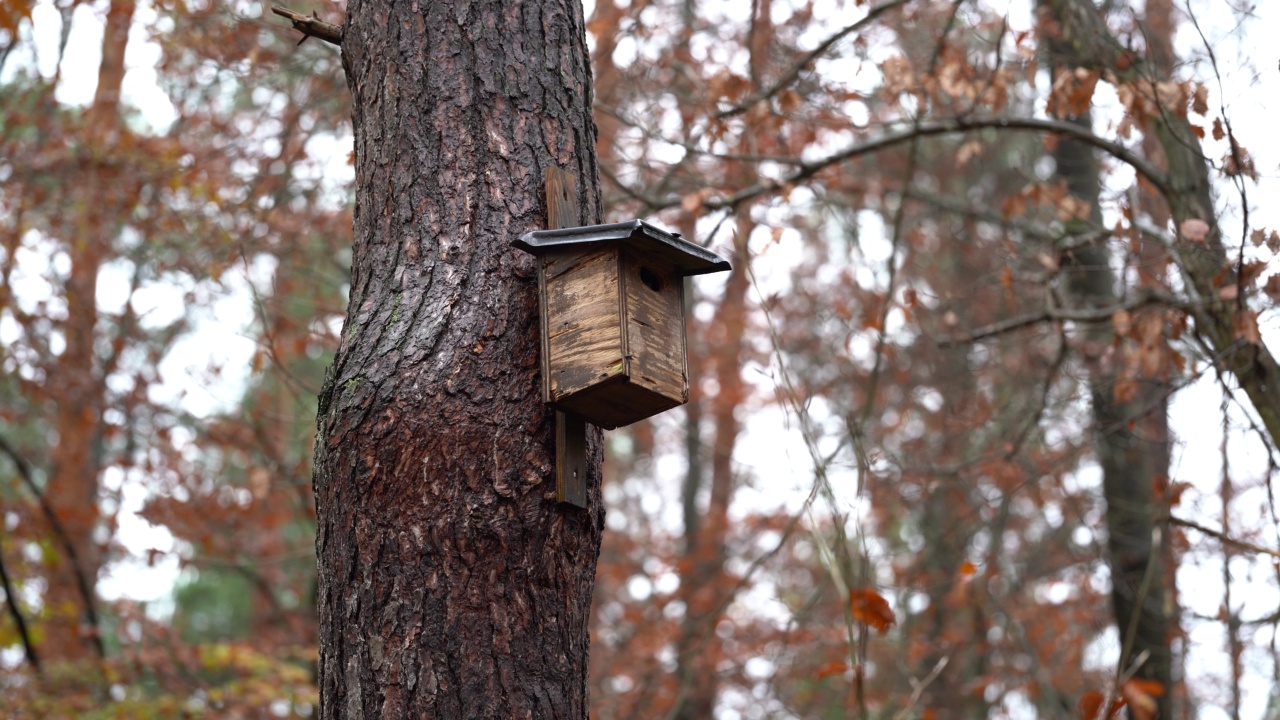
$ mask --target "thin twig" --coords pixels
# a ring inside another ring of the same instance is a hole
[[[341,47],[343,36],[343,27],[324,22],[313,12],[312,16],[308,16],[283,7],[272,5],[272,12],[291,21],[293,28],[303,33],[303,39],[299,41],[299,45],[309,37],[315,37]]]
[[[769,100],[782,90],[796,82],[805,68],[828,51],[833,46],[848,35],[869,24],[888,11],[906,4],[909,0],[894,0],[870,9],[865,16],[832,35],[807,54],[788,72],[767,89],[746,99],[738,104],[717,114],[715,119],[722,119],[744,113],[757,103]]]
[[[782,189],[810,179],[825,169],[855,158],[914,141],[919,138],[988,129],[1037,132],[1059,135],[1073,139],[1100,150],[1134,168],[1135,172],[1167,196],[1174,196],[1174,190],[1163,173],[1122,144],[1103,138],[1080,126],[1067,122],[1049,119],[1002,116],[989,117],[955,118],[920,123],[866,142],[855,144],[821,159],[802,164],[794,171],[776,180],[763,180],[727,196],[705,200],[701,206],[706,210],[719,210],[733,207],[764,194]],[[653,212],[682,205],[683,197],[671,197],[646,199]]]
[[[913,686],[913,692],[906,706],[894,716],[894,720],[908,720],[911,716],[911,712],[919,702],[924,690],[938,677],[949,662],[949,656],[943,656],[935,665],[928,675],[921,680],[911,678],[910,682]]]
[[[1076,309],[1052,307],[1039,312],[1009,318],[977,329],[967,334],[943,339],[939,343],[939,347],[947,348],[963,344],[969,344],[1014,331],[1028,326],[1050,321],[1067,321],[1083,323],[1109,322],[1117,312],[1135,310],[1150,305],[1159,304],[1177,308],[1185,308],[1186,304],[1175,298],[1162,293],[1151,291],[1145,292],[1126,302],[1113,306],[1098,308],[1086,308]]]
[[[1223,533],[1191,521],[1171,515],[1168,520],[1171,524],[1192,529],[1215,538],[1222,542],[1234,545],[1257,553],[1266,555],[1276,558],[1280,558],[1280,551],[1268,548],[1243,540],[1229,536]]]
[[[1108,686],[1100,711],[1104,717],[1108,718],[1112,716],[1110,710],[1112,704],[1115,700],[1117,690],[1132,678],[1146,661],[1150,654],[1149,650],[1144,649],[1134,659],[1128,669],[1118,673],[1116,681]]]

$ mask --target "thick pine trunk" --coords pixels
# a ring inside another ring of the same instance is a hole
[[[540,401],[534,259],[508,246],[518,234],[545,226],[542,171],[554,165],[577,174],[583,222],[600,221],[589,69],[579,0],[374,3],[352,0],[345,29],[343,59],[353,97],[357,186],[351,297],[341,343],[321,394],[315,476],[318,522],[321,718],[587,718],[588,614],[603,521],[599,489],[600,435],[591,431],[588,512],[554,503],[554,416]]]

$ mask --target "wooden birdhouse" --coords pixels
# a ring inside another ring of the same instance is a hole
[[[716,254],[638,219],[629,222],[529,232],[512,244],[538,257],[544,401],[606,429],[624,426],[686,403],[688,398],[687,352],[683,308],[685,276],[729,270],[731,265]]]

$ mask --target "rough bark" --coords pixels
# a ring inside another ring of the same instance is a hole
[[[1109,326],[1100,323],[1083,330],[1084,358],[1092,404],[1094,450],[1102,470],[1113,608],[1123,645],[1132,636],[1131,648],[1120,660],[1125,663],[1146,650],[1150,655],[1136,676],[1157,681],[1168,690],[1172,684],[1169,622],[1164,594],[1165,554],[1154,542],[1154,534],[1167,539],[1167,522],[1156,492],[1167,483],[1168,457],[1165,385],[1156,379],[1143,379],[1144,390],[1126,399],[1117,396],[1117,383],[1121,360]],[[1113,307],[1121,300],[1111,266],[1111,252],[1103,240],[1060,255],[1066,300],[1078,308]],[[1098,164],[1091,148],[1075,140],[1063,139],[1053,148],[1057,177],[1065,182],[1071,195],[1090,204],[1088,224],[1102,228]],[[1044,22],[1046,55],[1053,73],[1070,72],[1086,62],[1070,36],[1055,32],[1053,10],[1046,2]],[[1090,128],[1092,113],[1085,111],[1079,115],[1062,118]],[[1170,717],[1170,691],[1160,699],[1160,717]]]
[[[577,0],[509,3],[497,0],[374,3],[356,0],[349,5],[341,52],[353,96],[357,185],[351,297],[342,339],[320,398],[315,484],[318,518],[321,718],[587,718],[588,615],[603,522],[600,488],[601,437],[590,430],[589,511],[555,504],[553,414],[540,400],[534,259],[507,246],[512,238],[545,225],[542,172],[552,164],[577,174],[583,223],[600,221],[591,88],[581,7]]]

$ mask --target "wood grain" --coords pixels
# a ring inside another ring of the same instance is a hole
[[[629,376],[630,381],[680,404],[687,402],[688,390],[685,333],[683,318],[683,281],[673,267],[637,257],[635,252],[628,250],[621,264],[625,290],[624,309],[630,359]],[[649,286],[656,283],[657,290]]]
[[[601,381],[625,372],[620,331],[622,323],[618,301],[618,269],[615,259],[616,249],[606,248],[548,282],[548,300],[545,312],[548,331],[551,401],[558,402],[564,397],[584,390]]]

